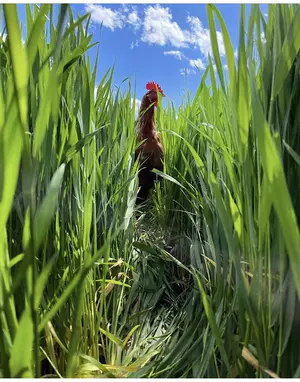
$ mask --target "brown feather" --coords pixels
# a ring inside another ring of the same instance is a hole
[[[137,139],[138,143],[144,140],[146,141],[139,146],[135,153],[136,159],[139,157],[140,166],[139,179],[139,185],[140,189],[137,200],[137,204],[139,204],[147,199],[149,191],[154,185],[154,182],[157,177],[151,170],[156,169],[163,171],[163,165],[164,151],[159,134],[156,130],[154,122],[154,105],[157,101],[157,93],[151,90],[146,93],[142,100],[139,118]]]

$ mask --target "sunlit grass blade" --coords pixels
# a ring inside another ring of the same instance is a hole
[[[253,118],[259,145],[261,153],[262,163],[266,176],[267,180],[270,184],[272,197],[273,202],[280,221],[285,240],[285,244],[292,264],[292,269],[294,277],[294,281],[297,291],[299,297],[300,295],[300,279],[298,278],[296,269],[300,266],[300,259],[298,255],[300,246],[300,237],[299,230],[295,214],[287,187],[283,169],[274,143],[272,139],[270,131],[263,115],[262,108],[257,95],[257,91],[255,87],[253,69],[250,70],[251,85],[251,92],[253,108]],[[281,203],[284,199],[285,204]]]
[[[221,84],[222,87],[225,93],[225,84],[223,71],[220,57],[219,44],[217,37],[216,27],[215,26],[214,17],[211,5],[209,4],[207,7],[207,11],[209,26],[210,37],[212,48],[214,58],[216,65],[217,70]]]
[[[14,340],[13,345],[11,349],[11,354],[9,364],[11,376],[15,378],[32,378],[33,374],[32,365],[33,352],[32,354],[33,338],[33,323],[31,317],[30,310],[27,308],[24,312],[21,318],[16,336]],[[24,349],[20,352],[20,348]]]
[[[34,220],[35,242],[35,250],[38,250],[43,241],[46,234],[47,233],[57,205],[58,200],[58,196],[62,182],[65,169],[65,165],[61,165],[60,167],[53,176],[46,195],[42,203],[38,209]]]
[[[28,92],[27,94],[28,75],[29,77],[28,61],[25,49],[22,45],[20,26],[18,20],[16,4],[4,4],[4,12],[8,33],[8,43],[10,52],[10,56],[12,64],[13,76],[15,89],[15,93],[17,98],[18,111],[20,122],[23,132],[27,131],[27,116],[28,108],[27,101]]]

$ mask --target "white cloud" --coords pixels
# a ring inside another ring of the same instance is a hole
[[[195,46],[199,46],[201,52],[206,56],[209,54],[213,56],[211,43],[209,30],[204,28],[199,18],[192,16],[187,16],[187,22],[190,26],[190,30],[186,32],[187,39],[191,44]],[[225,49],[223,39],[221,32],[217,31],[217,38],[220,55],[225,55]]]
[[[97,95],[98,86],[95,86],[94,91],[94,101],[95,99],[96,101]]]
[[[123,3],[124,4],[121,4],[122,11],[123,13],[127,13],[131,10],[130,9],[128,5],[128,4]]]
[[[238,53],[237,49],[235,49],[234,54],[234,58],[237,59],[238,57]]]
[[[196,59],[190,59],[189,62],[192,67],[195,67],[200,70],[205,70],[205,66],[203,62],[200,58]]]
[[[142,23],[142,21],[138,14],[137,8],[126,4],[122,4],[118,9],[114,10],[110,8],[100,5],[88,4],[84,7],[86,12],[91,12],[91,20],[95,23],[102,24],[113,31],[117,28],[121,29],[127,24],[133,26],[135,30],[139,29]]]
[[[177,50],[172,50],[170,51],[164,51],[163,54],[166,55],[171,55],[180,60],[184,59],[188,59],[187,58],[181,51]]]
[[[203,27],[202,23],[198,17],[188,16],[186,20],[189,26],[189,29],[182,29],[172,18],[172,14],[169,8],[158,5],[154,6],[148,6],[145,11],[144,25],[142,40],[147,43],[160,45],[162,46],[168,44],[178,48],[198,47],[203,55],[208,56],[208,54],[212,55],[212,50],[209,30]],[[219,50],[221,56],[225,55],[225,50],[222,33],[217,30],[217,38]]]
[[[264,13],[264,15],[267,19],[268,17],[268,13]]]
[[[136,10],[133,10],[128,16],[127,21],[129,24],[133,26],[135,30],[139,29],[141,25],[141,20]]]
[[[89,4],[85,6],[85,11],[87,12],[91,12],[91,19],[92,21],[97,23],[102,24],[113,31],[117,28],[123,28],[124,24],[124,16],[119,11],[115,11],[110,8],[99,5],[95,5]]]
[[[188,68],[182,68],[180,69],[180,73],[181,75],[185,75],[188,76],[186,75],[196,74],[196,71],[194,69]]]
[[[139,40],[134,41],[136,42],[133,41],[131,42],[130,47],[131,49],[135,49],[134,48],[139,46]]]
[[[228,70],[228,65],[226,64],[223,65],[224,70],[228,71],[226,70]]]
[[[139,110],[141,105],[141,100],[137,99],[135,99],[135,119],[137,119],[139,114]],[[133,106],[133,98],[131,98],[131,109]]]
[[[124,4],[115,9],[99,5],[90,4],[85,6],[85,10],[91,13],[91,17],[93,22],[102,24],[113,31],[118,28],[121,29],[127,25],[131,26],[136,30],[142,27],[141,41],[150,44],[155,44],[161,46],[169,45],[175,48],[191,48],[200,49],[200,51],[206,58],[209,54],[212,56],[212,50],[209,29],[204,28],[202,23],[198,17],[188,16],[186,20],[187,24],[187,28],[181,28],[173,19],[172,13],[169,7],[165,7],[158,4],[154,6],[150,5],[145,8],[143,17],[140,17],[136,6]],[[219,50],[221,56],[225,55],[225,49],[223,39],[221,32],[217,31],[217,38]],[[172,54],[177,58],[180,59],[186,58],[179,50],[170,51],[170,52],[180,52]],[[138,45],[131,44],[131,49]]]
[[[264,32],[261,32],[260,38],[261,36],[261,41],[264,45],[266,42],[266,40]]]
[[[152,44],[156,44],[162,46],[168,44],[168,43],[177,48],[182,47],[186,47],[187,45],[185,41],[186,39],[185,33],[184,33],[176,22],[172,21],[172,15],[168,7],[162,7],[159,5],[154,6],[148,6],[145,10],[145,16],[144,20],[143,27],[142,41]]]

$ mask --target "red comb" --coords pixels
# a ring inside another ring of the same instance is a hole
[[[149,82],[146,85],[146,89],[149,90],[156,90],[154,91],[158,90],[162,95],[163,93],[163,91],[161,87],[153,81]]]

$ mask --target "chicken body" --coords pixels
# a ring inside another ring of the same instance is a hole
[[[157,178],[156,174],[152,172],[153,168],[163,172],[163,148],[158,136],[154,136],[156,137],[148,138],[146,142],[139,147],[136,152],[136,158],[139,154],[140,167],[139,176],[139,185],[140,189],[137,198],[137,205],[143,202],[147,199],[149,191],[154,185],[154,183]]]
[[[135,153],[136,160],[138,157],[140,163],[139,180],[139,185],[140,189],[138,194],[136,203],[138,204],[143,203],[147,199],[150,189],[152,188],[157,177],[151,170],[156,169],[163,172],[163,162],[164,152],[159,135],[155,128],[154,119],[154,108],[157,101],[157,91],[148,91],[142,99],[141,105],[138,126],[138,132],[137,141],[140,142],[146,140],[138,148]]]

